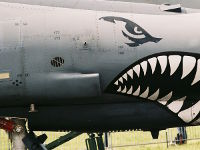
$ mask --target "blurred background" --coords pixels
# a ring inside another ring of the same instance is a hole
[[[196,150],[200,149],[200,127],[189,127],[185,128],[171,128],[166,130],[160,131],[160,134],[158,139],[153,140],[150,132],[136,131],[119,132],[107,133],[108,137],[108,139],[107,150],[162,150]],[[86,146],[85,141],[88,137],[88,135],[87,134],[83,134],[63,145],[59,146],[56,150],[87,150]],[[9,141],[9,136],[5,131],[1,130],[0,131],[0,150],[11,150],[12,145],[10,139]],[[66,132],[36,132],[37,135],[41,135],[42,133],[46,133],[48,137],[46,144],[47,144],[66,134]],[[105,140],[105,135],[104,137],[104,142]]]

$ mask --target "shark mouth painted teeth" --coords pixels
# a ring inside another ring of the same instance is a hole
[[[117,94],[121,94],[127,96],[131,96],[143,99],[144,100],[149,100],[160,104],[164,106],[169,110],[175,114],[186,123],[190,123],[195,124],[199,123],[200,101],[200,54],[189,53],[183,52],[165,52],[152,55],[144,58],[134,63],[127,68],[118,75],[111,83],[106,90],[107,93]]]

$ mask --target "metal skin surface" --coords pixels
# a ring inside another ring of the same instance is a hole
[[[116,0],[114,1],[104,0],[56,0],[8,0],[0,0],[0,2],[18,3],[22,4],[37,5],[43,6],[58,7],[68,8],[77,9],[92,10],[101,11],[122,12],[128,13],[147,14],[156,14],[154,15],[160,14],[164,14],[173,15],[174,13],[163,11],[162,12],[159,5],[167,3],[172,4],[181,4],[183,13],[187,13],[200,12],[198,9],[199,9],[200,4],[198,0],[189,0],[191,1],[185,0],[164,0],[166,1],[160,0],[161,1],[155,0]],[[157,4],[158,5],[153,5],[153,4]],[[133,3],[136,2],[138,3]]]
[[[29,128],[32,130],[48,130],[52,131],[61,130],[72,130],[85,132],[96,131],[106,131],[136,129],[150,130],[187,125],[199,125],[199,95],[197,91],[199,88],[199,73],[198,64],[199,60],[200,36],[199,28],[200,20],[200,13],[195,13],[166,15],[153,15],[108,11],[62,8],[20,4],[6,3],[0,2],[0,97],[0,116],[5,117],[12,117],[27,118],[29,121]],[[125,76],[127,69],[132,69],[136,77],[132,78]],[[144,77],[144,69],[141,63],[144,61],[148,61],[147,76]],[[134,81],[141,86],[140,92],[135,88],[130,92],[130,85],[134,85]],[[31,104],[35,104],[37,112],[32,113],[28,111]],[[120,91],[114,83],[115,80],[119,80],[120,84],[123,88]],[[167,91],[154,93],[156,88],[160,88],[160,91],[167,86]],[[173,88],[176,96],[165,95]],[[162,82],[152,82],[156,81],[155,77],[160,77]],[[185,93],[186,95],[182,95],[183,88],[189,89]],[[186,85],[179,88],[174,85],[176,81],[178,85]],[[176,63],[180,56],[182,65]],[[172,78],[169,82],[164,82],[165,78]],[[143,70],[143,74],[139,79],[139,75]],[[187,95],[188,99],[180,99]],[[180,79],[175,81],[173,77],[180,78]],[[162,69],[166,63],[167,69]],[[189,73],[187,68],[193,68]],[[163,56],[167,59],[158,59]],[[147,93],[146,86],[150,88]],[[139,67],[133,68],[139,63]],[[187,59],[189,63],[184,63]],[[167,70],[163,74],[162,70]],[[173,76],[169,72],[174,72]],[[141,81],[145,79],[145,84]],[[129,88],[124,91],[124,87]],[[176,102],[174,98],[179,98]],[[182,76],[185,80],[182,82]],[[151,90],[151,86],[155,88]],[[166,96],[164,100],[162,96]]]
[[[113,0],[116,1],[130,2],[141,3],[147,3],[154,4],[158,4],[158,5],[166,3],[169,4],[180,4],[184,6],[185,7],[191,8],[195,8],[199,9],[200,7],[200,1],[198,0],[189,0],[191,1],[185,0]]]

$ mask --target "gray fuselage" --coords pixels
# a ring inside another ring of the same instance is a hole
[[[129,12],[120,12],[108,10],[91,10],[68,8],[61,8],[20,4],[0,3],[0,76],[1,80],[0,85],[0,106],[5,107],[15,106],[22,107],[32,104],[39,106],[65,106],[70,108],[69,105],[76,104],[90,105],[95,103],[102,104],[120,104],[126,102],[135,102],[138,104],[133,107],[140,105],[140,98],[142,103],[146,100],[144,88],[144,94],[139,97],[132,97],[124,95],[118,95],[105,92],[107,88],[122,71],[132,64],[151,55],[164,52],[183,52],[200,54],[200,34],[199,30],[200,18],[200,13],[177,14],[162,12],[156,13],[161,15],[136,14]],[[199,124],[199,103],[195,101],[197,105],[186,112],[194,111],[194,115],[188,117],[185,112],[181,110],[183,113],[176,111],[177,109],[168,104],[164,105],[171,111],[170,114],[174,113],[179,116],[178,121],[168,126],[176,126],[177,122]],[[183,94],[181,90],[177,90],[174,98],[179,98]],[[150,109],[154,107],[152,102],[147,99],[147,105]],[[190,91],[187,96],[198,95],[196,91]],[[64,129],[63,124],[55,129]],[[153,95],[150,99],[156,99]],[[42,129],[36,125],[36,129]],[[54,130],[50,126],[48,130]],[[86,114],[86,119],[90,120]],[[161,128],[166,128],[163,124]],[[129,127],[123,126],[124,129]],[[90,129],[96,130],[95,127]],[[149,5],[143,7],[151,7]],[[126,106],[122,109],[126,110]],[[141,115],[145,115],[144,111]],[[70,125],[69,129],[73,129]],[[123,116],[126,117],[126,112]],[[184,61],[184,54],[182,58]],[[190,107],[184,106],[190,109]]]

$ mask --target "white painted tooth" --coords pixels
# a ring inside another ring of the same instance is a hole
[[[117,91],[117,92],[121,92],[121,85],[118,90]]]
[[[184,56],[183,59],[183,71],[181,79],[185,78],[193,69],[195,66],[196,62],[196,58],[189,56]]]
[[[118,85],[118,80],[113,84]]]
[[[200,113],[200,100],[194,105],[193,105],[192,109],[192,113],[193,119]]]
[[[156,92],[149,97],[147,98],[150,100],[156,100],[158,98],[159,94],[159,88]]]
[[[164,101],[157,101],[161,104],[164,105],[166,105],[166,102]]]
[[[133,69],[130,69],[127,73],[133,80]]]
[[[183,97],[174,101],[167,105],[169,106],[167,106],[172,112],[177,113],[178,113],[182,107],[184,102],[186,98],[186,96]]]
[[[184,122],[188,123],[192,120],[193,120],[191,113],[192,112],[192,108],[189,108],[187,109],[183,111],[182,111],[178,114],[179,118],[181,118]]]
[[[137,90],[133,93],[134,96],[138,96],[140,93],[140,85]]]
[[[139,78],[140,72],[140,65],[135,65],[137,66],[133,67],[133,69]]]
[[[179,67],[181,60],[182,57],[178,55],[171,55],[167,58],[169,59],[170,69],[170,76],[174,74],[178,67]]]
[[[123,78],[121,77],[120,76],[119,80],[122,84],[123,82]]]
[[[142,70],[143,68],[144,75],[145,77],[147,70],[147,61],[143,61],[141,64]]]
[[[148,61],[151,67],[152,73],[153,74],[155,70],[157,63],[157,58],[155,57],[148,59]]]
[[[133,89],[132,85],[131,87],[128,91],[127,94],[130,94],[128,95],[132,94],[133,90]]]
[[[123,77],[127,82],[127,75],[126,72],[123,76]]]
[[[163,74],[167,66],[167,56],[160,56],[158,57],[157,57],[161,67],[161,74]]]
[[[163,97],[157,100],[157,101],[163,105],[166,105],[169,100],[171,99],[173,92],[171,91],[170,93]]]
[[[195,120],[195,117],[199,114],[200,110],[200,101],[198,101],[195,105],[185,110],[181,111],[178,115],[184,122],[188,123],[192,121],[194,118]]]
[[[147,88],[140,96],[140,97],[145,98],[147,98],[149,93],[149,87],[147,87]]]
[[[200,59],[198,59],[197,64],[197,68],[195,76],[193,81],[191,85],[193,85],[200,81]]]
[[[126,85],[125,88],[120,92],[125,93],[127,92],[127,90]]]

